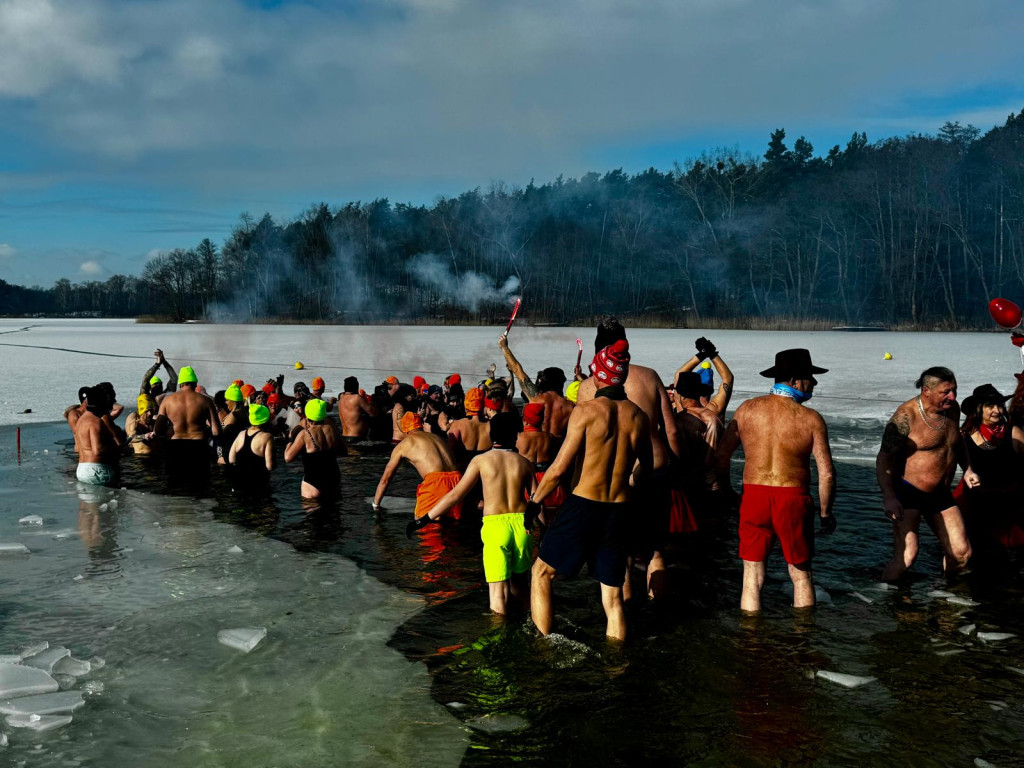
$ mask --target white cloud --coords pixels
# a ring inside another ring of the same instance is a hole
[[[120,178],[219,190],[387,187],[389,183],[452,181],[458,184],[579,173],[594,148],[683,140],[692,135],[715,135],[728,144],[739,130],[764,132],[784,124],[796,136],[824,123],[850,132],[872,127],[856,121],[865,115],[889,115],[910,95],[941,95],[989,81],[994,73],[1019,71],[1023,55],[1014,37],[1024,19],[1024,4],[983,0],[966,15],[959,0],[891,4],[877,0],[826,0],[815,4],[772,0],[645,0],[529,0],[502,4],[486,0],[392,0],[388,3],[288,4],[268,10],[236,1],[0,0],[0,95],[22,99],[14,129],[35,135],[76,159],[83,173],[117,174]]]
[[[5,258],[14,256],[18,251],[14,247],[9,244],[4,243],[0,243],[0,258]]]
[[[81,274],[88,276],[97,276],[103,274],[104,270],[102,266],[95,260],[88,260],[80,264],[79,270]]]

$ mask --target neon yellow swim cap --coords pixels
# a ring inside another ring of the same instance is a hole
[[[197,383],[198,379],[194,370],[191,366],[185,366],[180,369],[178,379],[179,384]]]
[[[700,367],[706,370],[711,368],[711,362],[706,360],[701,363]]]
[[[326,404],[323,400],[317,399],[310,399],[305,406],[305,417],[311,421],[316,422],[323,421],[326,416],[327,409]]]
[[[154,399],[150,395],[142,393],[137,397],[137,410],[140,415],[148,411],[156,411],[157,409]]]
[[[249,407],[249,420],[251,425],[258,426],[267,423],[270,418],[270,411],[266,406],[259,404],[251,404]]]
[[[565,397],[572,402],[576,404],[577,400],[581,382],[573,380],[567,387]]]
[[[233,384],[226,389],[224,394],[225,400],[235,402],[242,402],[244,398],[239,387]]]
[[[149,386],[154,386],[162,383],[162,379],[158,376],[154,375],[149,381]]]

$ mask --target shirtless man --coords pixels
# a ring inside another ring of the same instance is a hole
[[[463,501],[478,482],[482,482],[484,503],[481,534],[485,577],[489,588],[490,608],[495,614],[504,615],[511,597],[521,601],[524,608],[528,605],[529,572],[531,567],[532,539],[523,522],[527,496],[536,488],[532,463],[517,453],[515,446],[520,422],[513,413],[500,413],[488,423],[493,448],[474,458],[460,482],[427,514],[408,524],[407,535],[433,521]]]
[[[369,433],[372,419],[376,417],[378,412],[374,404],[360,393],[358,378],[350,376],[343,381],[343,392],[338,399],[338,408],[342,429],[342,436],[353,440],[365,439]]]
[[[811,455],[817,464],[821,525],[822,533],[833,532],[837,524],[832,511],[835,488],[835,476],[825,421],[816,411],[802,406],[811,396],[817,382],[813,375],[828,371],[812,365],[808,349],[789,349],[775,354],[775,365],[760,374],[775,381],[770,394],[749,399],[738,408],[726,431],[718,452],[718,481],[726,491],[731,489],[729,474],[731,456],[742,442],[745,454],[742,501],[739,512],[739,553],[744,565],[741,610],[756,613],[761,607],[760,593],[765,579],[767,559],[775,539],[779,540],[794,588],[794,608],[807,608],[815,604],[812,569],[815,507],[809,492]]]
[[[555,456],[562,441],[556,441],[554,437],[541,429],[544,422],[544,404],[539,403],[529,403],[524,407],[522,417],[524,431],[519,435],[516,446],[520,454],[533,464],[537,482],[540,482]],[[544,499],[545,514],[542,525],[549,525],[555,513],[564,503],[566,496],[566,485],[562,483]]]
[[[120,430],[114,423],[110,411],[114,403],[113,391],[97,386],[86,390],[84,402],[88,403],[84,411],[76,421],[74,430],[75,440],[79,450],[79,462],[76,473],[77,479],[82,483],[94,485],[111,485],[117,480],[120,447],[126,443]]]
[[[408,412],[403,417],[401,425],[406,438],[395,446],[377,487],[372,504],[374,511],[381,510],[381,502],[391,481],[403,459],[409,462],[418,472],[423,481],[417,486],[416,504],[414,514],[417,519],[425,515],[457,484],[462,476],[444,439],[424,431],[422,421],[416,412]],[[455,506],[452,517],[459,518],[462,510]]]
[[[532,570],[532,619],[543,636],[552,632],[551,584],[556,574],[575,577],[586,562],[590,575],[600,581],[602,602],[607,618],[606,635],[617,640],[625,640],[626,630],[622,590],[625,578],[627,553],[624,539],[630,513],[630,480],[636,466],[641,473],[651,469],[650,421],[642,409],[628,400],[623,385],[629,374],[629,355],[627,342],[620,339],[599,352],[594,358],[592,379],[598,396],[579,404],[571,415],[565,441],[530,501],[525,525],[529,530],[546,497],[554,491],[562,479],[571,477],[572,492],[541,542],[538,557]]]
[[[464,470],[473,457],[491,448],[489,429],[485,420],[481,418],[480,412],[484,404],[484,392],[478,388],[472,388],[466,393],[464,405],[467,416],[451,423],[447,435],[448,446],[460,469]]]
[[[80,387],[78,394],[79,404],[69,406],[63,411],[63,416],[67,422],[74,436],[78,419],[86,412],[88,406],[86,393],[91,387]],[[115,421],[123,412],[124,406],[116,402],[113,386],[108,382],[102,382],[95,387],[108,391],[112,404],[110,411],[111,420]],[[80,451],[76,437],[73,450],[76,454]]]
[[[168,477],[174,482],[200,483],[208,476],[210,460],[208,442],[213,437],[219,459],[224,457],[219,441],[221,427],[213,399],[196,391],[198,386],[197,377],[192,367],[186,365],[180,369],[178,377],[178,391],[165,398],[161,404],[154,431],[159,437],[166,434],[168,425],[173,426],[173,433],[165,446]]]
[[[506,333],[499,337],[499,346],[503,353],[509,372],[519,381],[523,395],[529,403],[541,403],[544,407],[545,419],[540,431],[551,434],[558,440],[564,438],[574,404],[561,395],[566,379],[564,372],[558,368],[547,368],[540,372],[536,382],[531,381],[521,364],[510,350]]]
[[[953,372],[942,366],[925,370],[915,385],[921,393],[898,407],[886,427],[876,462],[877,479],[883,495],[885,515],[893,522],[894,555],[881,576],[884,581],[896,581],[914,562],[918,552],[919,526],[923,516],[944,547],[943,567],[947,574],[963,570],[972,554],[963,518],[948,488],[957,462],[964,468],[964,484],[971,488],[980,485],[978,476],[970,469],[967,451],[958,428],[960,412],[956,402],[957,385]]]
[[[652,369],[631,363],[624,387],[628,399],[644,411],[649,420],[653,467],[652,471],[642,478],[633,496],[636,511],[630,523],[631,554],[648,561],[647,576],[648,595],[659,598],[664,590],[665,565],[662,554],[668,536],[671,499],[671,473],[670,462],[674,456],[681,457],[682,448],[668,395],[658,373]],[[618,340],[626,340],[625,330],[617,320],[609,317],[598,326],[594,348],[600,349]],[[580,383],[577,402],[581,404],[594,398],[597,391],[595,380],[593,376]],[[631,588],[628,579],[624,588],[625,599],[631,599]]]

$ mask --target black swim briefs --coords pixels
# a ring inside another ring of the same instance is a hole
[[[926,519],[934,516],[957,505],[948,485],[942,484],[929,492],[922,491],[905,480],[896,486],[895,491],[897,497],[904,509],[919,511]]]

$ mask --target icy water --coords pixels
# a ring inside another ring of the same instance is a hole
[[[153,326],[111,321],[1,323],[0,378],[0,543],[24,543],[30,555],[0,557],[0,655],[44,641],[66,647],[76,659],[104,660],[86,675],[60,682],[86,695],[71,724],[42,734],[0,725],[11,745],[0,748],[0,765],[195,766],[503,765],[511,761],[539,765],[845,765],[887,762],[918,765],[1024,765],[1024,617],[1020,580],[997,586],[969,578],[948,585],[939,573],[939,547],[928,533],[911,580],[897,590],[876,584],[890,545],[871,466],[884,421],[924,366],[947,363],[960,374],[961,394],[988,380],[1009,392],[1020,360],[1004,336],[981,334],[710,333],[734,371],[741,396],[765,391],[759,375],[779,347],[808,346],[817,364],[830,368],[811,404],[827,417],[839,468],[838,532],[818,542],[817,581],[828,594],[812,617],[793,616],[781,559],[771,562],[762,618],[741,619],[734,519],[726,519],[677,553],[673,596],[663,604],[630,608],[630,642],[621,650],[606,645],[596,586],[585,578],[556,585],[556,633],[550,641],[537,640],[524,616],[501,622],[489,616],[479,557],[479,531],[450,527],[410,543],[403,534],[409,501],[375,516],[366,503],[387,460],[388,446],[370,446],[343,459],[344,498],[332,507],[304,507],[299,500],[300,467],[281,465],[273,480],[273,498],[258,504],[239,502],[219,477],[203,500],[167,494],[159,465],[134,456],[123,460],[123,491],[79,494],[65,425],[53,423],[81,385],[108,378],[130,403],[153,348],[160,346],[175,365],[192,362],[212,390],[237,377],[259,381],[283,371],[287,383],[322,374],[333,391],[350,372],[368,386],[392,372],[436,381],[456,369],[468,379],[501,360],[494,345],[499,329]],[[516,328],[511,343],[529,370],[573,363],[577,334],[591,347],[592,331]],[[636,331],[630,334],[634,357],[670,377],[700,331]],[[247,655],[217,642],[220,629],[265,626],[268,636]],[[819,670],[876,679],[852,690],[814,674]],[[416,477],[403,469],[389,494],[412,498]],[[22,425],[21,462],[14,453],[15,425]],[[985,631],[1014,634],[1004,640],[982,640]],[[979,604],[956,605],[936,589]],[[27,515],[40,515],[43,525],[21,525]]]

